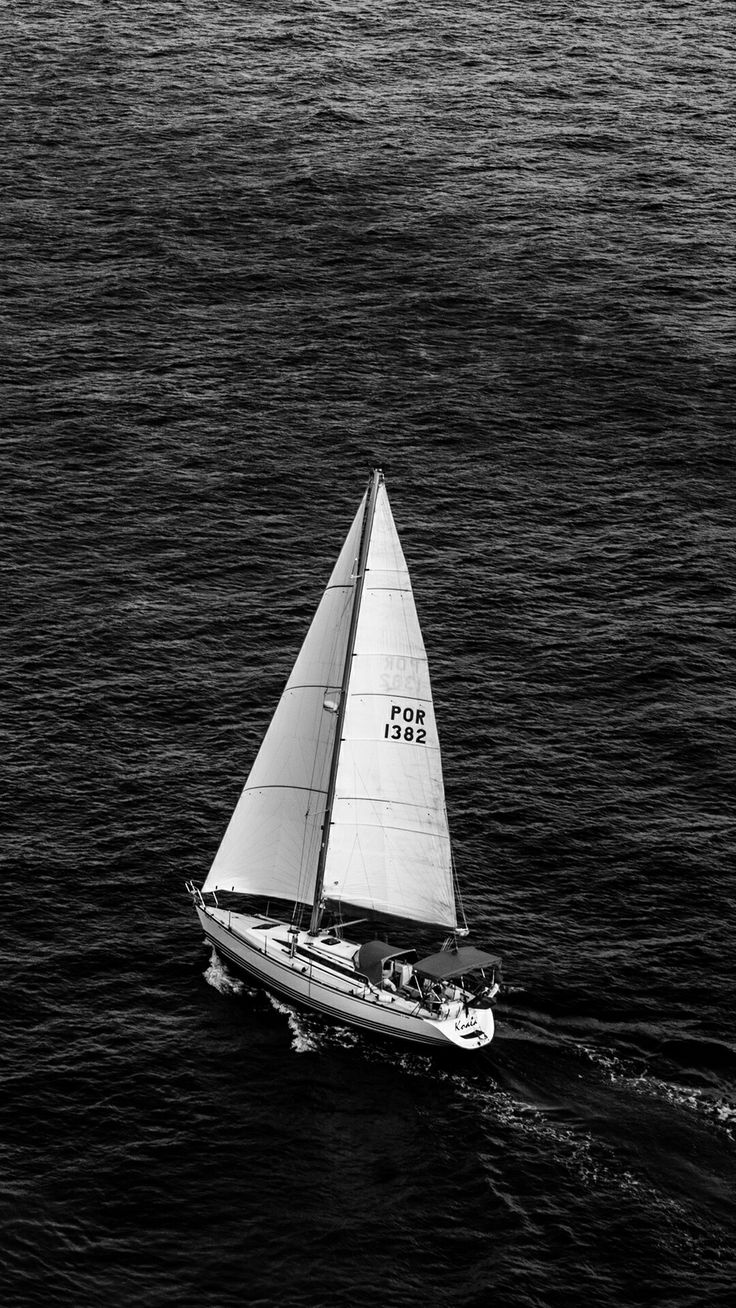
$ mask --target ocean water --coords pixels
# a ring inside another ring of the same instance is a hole
[[[734,1038],[735,570],[733,16],[726,3],[444,3],[200,0],[54,4],[16,0],[2,10],[2,379],[3,775],[2,1277],[2,1304],[126,1308],[349,1308],[367,1298],[397,1308],[725,1307],[735,1301],[736,1049]],[[373,464],[383,465],[430,655],[456,861],[475,941],[503,953],[507,985],[491,1050],[466,1059],[377,1044],[249,990],[203,944],[183,883],[203,880]]]

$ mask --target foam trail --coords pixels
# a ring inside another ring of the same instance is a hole
[[[232,975],[214,947],[212,947],[210,962],[203,975],[208,984],[222,994],[239,996],[264,994],[274,1009],[286,1016],[292,1035],[292,1048],[296,1053],[313,1052],[331,1045],[348,1048],[358,1043],[359,1035],[350,1028],[339,1026],[320,1026],[318,1017],[312,1022],[304,1015],[267,991],[262,992]]]
[[[430,1075],[435,1081],[444,1082],[458,1098],[471,1103],[479,1114],[510,1131],[530,1137],[556,1157],[558,1161],[589,1188],[606,1189],[615,1193],[627,1193],[669,1212],[674,1216],[681,1213],[681,1207],[676,1201],[663,1198],[648,1182],[620,1164],[612,1150],[593,1138],[589,1131],[555,1121],[542,1109],[492,1084],[485,1087],[459,1073],[436,1066],[430,1057],[413,1052],[402,1052],[397,1056],[382,1050],[372,1052],[371,1056],[398,1068],[407,1076],[425,1078]]]
[[[707,1090],[676,1085],[639,1070],[632,1070],[611,1050],[599,1049],[585,1045],[579,1045],[580,1050],[593,1064],[604,1072],[612,1084],[619,1084],[640,1095],[662,1099],[679,1108],[684,1108],[703,1116],[723,1128],[730,1139],[734,1139],[736,1132],[736,1105],[723,1095]]]
[[[286,1016],[292,1035],[292,1048],[294,1052],[301,1053],[313,1052],[319,1049],[321,1043],[319,1038],[314,1032],[310,1032],[305,1021],[297,1011],[275,997],[270,992],[266,992],[270,1003],[276,1011]]]
[[[276,1011],[286,1016],[293,1036],[292,1048],[299,1053],[321,1051],[331,1048],[351,1048],[360,1042],[360,1034],[351,1028],[322,1021],[319,1015],[304,1013],[270,993],[266,992],[268,1000]]]
[[[207,983],[223,994],[241,995],[246,989],[244,983],[231,975],[213,946],[209,965],[203,974]]]

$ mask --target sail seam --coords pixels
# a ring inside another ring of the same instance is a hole
[[[416,836],[430,837],[434,840],[440,839],[449,843],[449,836],[440,830],[425,830],[415,827],[406,827],[397,825],[382,823],[371,824],[363,822],[359,825],[362,829],[379,830],[386,831],[391,830],[408,832]],[[333,825],[340,826],[349,826],[353,824],[336,822]]]
[[[411,801],[399,800],[388,800],[379,796],[372,796],[367,795],[340,795],[336,797],[337,803],[346,803],[350,802],[374,804],[390,804],[392,808],[393,806],[411,807],[424,812],[432,810],[425,804],[419,804]]]
[[[367,691],[358,691],[354,693],[354,698],[359,699],[372,697],[405,701],[422,702],[426,703],[432,697],[428,696],[415,696],[407,695],[399,691],[394,692],[386,691],[373,692]],[[438,748],[438,746],[426,745],[422,747],[426,749]],[[402,743],[411,744],[411,742],[407,741]],[[418,662],[421,660],[414,660]]]
[[[245,786],[242,793],[256,792],[265,789],[281,789],[297,791],[302,791],[311,794],[327,794],[326,790],[322,788],[317,788],[294,785],[287,783],[268,783],[251,786]]]
[[[286,690],[315,689],[324,691],[326,693],[329,691],[339,691],[340,687],[339,683],[287,683]]]

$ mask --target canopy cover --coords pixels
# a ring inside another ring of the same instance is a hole
[[[420,960],[414,965],[415,972],[435,980],[444,980],[459,976],[476,969],[500,964],[500,959],[470,946],[464,946],[456,950],[442,951]]]
[[[380,982],[383,968],[383,963],[391,959],[415,954],[413,950],[392,948],[388,943],[381,941],[370,941],[360,947],[355,960],[356,969],[370,980],[376,983]]]

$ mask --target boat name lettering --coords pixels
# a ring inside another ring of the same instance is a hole
[[[426,729],[423,724],[426,716],[424,709],[394,703],[391,707],[390,714],[390,721],[384,725],[384,738],[422,744],[426,743]]]
[[[457,1031],[472,1030],[477,1030],[476,1023],[474,1018],[468,1018],[464,1019],[457,1019],[455,1024]]]

